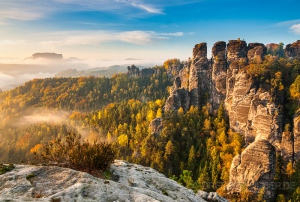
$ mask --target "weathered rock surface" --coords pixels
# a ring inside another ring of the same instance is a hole
[[[264,44],[260,43],[249,43],[248,46],[248,50],[247,57],[249,62],[256,63],[260,63],[264,60],[263,59],[267,52],[267,48]]]
[[[207,192],[199,190],[197,193],[199,196],[209,202],[227,202],[228,200],[218,195],[218,193],[214,192],[207,193]]]
[[[207,77],[207,72],[209,69],[209,65],[207,57],[207,44],[205,43],[196,44],[193,50],[193,57],[189,75],[189,89],[191,100],[190,98],[191,105],[197,107],[200,105],[201,101],[201,92],[206,92],[209,88],[210,82],[210,78]]]
[[[214,109],[218,109],[222,101],[225,100],[226,92],[226,80],[227,70],[226,49],[226,42],[222,41],[218,41],[220,42],[215,43],[212,49],[213,62],[212,67],[212,91],[211,102],[213,106],[211,107]]]
[[[228,112],[230,124],[230,126],[233,130],[238,132],[245,133],[247,129],[248,117],[249,112],[251,104],[251,102],[255,94],[256,93],[254,88],[253,87],[253,82],[254,82],[250,76],[247,72],[243,70],[229,78],[229,81],[232,82],[228,87],[227,92],[227,96],[225,101],[225,105]]]
[[[164,110],[167,111],[177,111],[181,106],[185,112],[186,111],[189,109],[190,102],[190,98],[189,93],[186,88],[181,88],[181,81],[180,77],[176,77],[173,85],[170,92],[170,96],[168,98],[164,107]]]
[[[149,125],[149,130],[151,135],[159,135],[161,132],[163,128],[163,119],[161,118],[157,118],[153,120],[152,120],[150,124]]]
[[[229,111],[230,106],[228,106],[229,103],[233,98],[234,89],[236,81],[236,76],[239,72],[239,69],[245,65],[247,58],[247,45],[245,41],[237,40],[230,40],[228,44],[227,45],[227,65],[228,65],[226,81],[226,95],[225,106],[228,111]]]
[[[294,118],[294,126],[293,130],[294,136],[294,151],[295,159],[300,159],[300,110],[299,110],[295,113]]]
[[[279,92],[270,92],[271,88],[270,84],[261,82],[257,80],[247,72],[247,65],[254,63],[261,63],[267,53],[267,49],[272,52],[276,52],[279,47],[279,44],[269,44],[266,46],[260,43],[247,43],[240,39],[236,40],[230,40],[227,44],[223,41],[216,42],[212,49],[212,60],[207,60],[207,48],[206,43],[201,43],[196,45],[193,50],[193,56],[179,72],[179,78],[173,86],[169,97],[165,106],[165,110],[171,110],[176,111],[181,107],[187,112],[192,104],[200,109],[206,105],[211,113],[215,113],[222,101],[224,100],[226,112],[228,116],[231,129],[244,135],[246,143],[249,144],[254,141],[257,136],[264,138],[270,142],[276,148],[278,152],[290,153],[290,144],[287,136],[282,138],[282,117],[283,95]],[[294,57],[298,54],[299,41],[287,46],[286,51],[290,51],[290,55]]]
[[[281,148],[281,155],[285,161],[286,162],[288,162],[293,159],[294,150],[294,146],[293,135],[291,132],[284,132],[282,133]]]
[[[247,66],[262,63],[268,49],[271,54],[277,53],[282,44],[270,44],[266,45],[259,43],[253,43],[247,44],[244,40],[230,40],[227,45],[222,41],[215,43],[212,50],[212,59],[207,61],[206,48],[206,43],[201,43],[196,45],[193,50],[193,57],[179,73],[180,82],[174,84],[169,98],[166,104],[168,110],[176,110],[184,104],[184,95],[190,101],[190,105],[186,105],[185,112],[192,105],[201,109],[204,105],[208,106],[211,104],[210,112],[215,112],[223,99],[225,103],[225,109],[229,119],[230,127],[233,131],[241,133],[245,138],[246,145],[250,144],[240,157],[235,157],[232,166],[231,182],[230,189],[236,191],[240,190],[240,182],[246,183],[254,192],[263,185],[267,185],[267,181],[272,182],[272,177],[266,177],[273,175],[273,171],[271,167],[273,165],[274,147],[277,152],[281,152],[284,159],[287,161],[300,159],[300,110],[294,115],[293,133],[282,133],[283,117],[282,109],[284,104],[283,93],[272,88],[271,84],[267,82],[263,83],[249,74]],[[285,52],[288,57],[296,58],[300,56],[300,40],[286,46]],[[272,189],[268,189],[266,195],[268,200],[273,197]],[[264,152],[266,156],[262,160],[260,157]],[[185,89],[184,93],[180,93],[179,89]],[[260,182],[254,185],[253,182]],[[188,85],[188,93],[186,90]]]
[[[291,44],[286,45],[285,52],[286,56],[289,57],[295,58],[300,57],[300,40],[297,41]]]
[[[242,186],[245,186],[256,196],[261,188],[265,187],[265,192],[264,199],[267,201],[271,201],[274,199],[273,180],[275,173],[275,169],[276,153],[275,149],[267,140],[259,139],[251,144],[243,151],[241,155],[237,155],[233,160],[230,171],[230,180],[227,189],[230,193],[235,193],[241,191]]]
[[[54,199],[62,201],[87,201],[110,202],[116,201],[153,202],[170,202],[174,201],[181,202],[204,202],[205,200],[191,190],[185,188],[174,181],[168,178],[151,168],[141,166],[128,163],[124,161],[115,161],[110,168],[115,181],[96,178],[86,173],[75,171],[70,169],[52,166],[41,166],[19,165],[13,170],[0,176],[0,201],[54,201]]]
[[[229,40],[228,44],[227,45],[227,61],[230,63],[234,61],[238,61],[247,57],[247,43],[243,40]]]
[[[275,146],[278,151],[280,151],[280,147],[282,128],[282,114],[281,107],[276,104],[272,99],[271,94],[267,90],[263,88],[259,88],[255,95],[251,101],[248,117],[248,121],[247,128],[245,135],[245,140],[249,143],[253,141],[258,136],[263,139],[267,140]]]

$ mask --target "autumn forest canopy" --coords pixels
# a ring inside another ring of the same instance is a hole
[[[163,173],[168,177],[175,179],[185,186],[195,190],[200,189],[208,191],[218,190],[220,194],[229,180],[229,172],[232,160],[237,154],[241,154],[245,146],[243,135],[229,129],[229,122],[223,102],[215,113],[210,113],[208,103],[201,108],[191,106],[186,112],[181,108],[176,111],[165,111],[164,106],[167,99],[176,74],[176,70],[182,68],[186,62],[182,62],[177,59],[169,59],[161,66],[152,67],[153,73],[141,75],[127,74],[117,74],[109,78],[90,77],[34,79],[14,89],[0,93],[0,163],[6,163],[35,162],[33,153],[38,153],[46,143],[56,138],[62,138],[71,132],[80,134],[85,141],[92,143],[96,141],[111,143],[115,146],[117,159],[124,159],[130,162],[150,166]],[[287,116],[285,122],[287,132],[292,124],[292,117],[299,108],[300,104],[300,61],[296,59],[292,60],[284,57],[279,51],[267,55],[261,64],[236,64],[241,66],[241,70],[247,71],[256,82],[269,83],[274,96],[280,94],[284,95],[284,112]],[[290,171],[281,161],[281,157],[277,155],[276,174],[278,181],[294,181],[300,188],[300,165],[296,166],[297,172]],[[163,118],[163,126],[159,134],[153,133],[150,124],[156,118]],[[296,192],[296,188],[288,191],[290,195]]]

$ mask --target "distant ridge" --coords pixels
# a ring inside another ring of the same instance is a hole
[[[59,60],[63,59],[63,55],[61,54],[54,53],[50,53],[44,52],[46,53],[35,53],[28,59],[37,59],[41,58],[44,59]]]

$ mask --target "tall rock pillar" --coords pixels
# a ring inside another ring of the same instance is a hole
[[[194,46],[193,53],[192,64],[191,64],[189,76],[189,90],[191,98],[190,102],[191,104],[192,105],[196,107],[200,107],[202,102],[201,98],[201,94],[205,92],[209,93],[210,82],[210,78],[207,77],[209,68],[209,65],[207,57],[207,44],[205,43],[201,43]]]
[[[226,79],[227,71],[226,50],[226,42],[222,41],[218,41],[220,42],[215,43],[212,49],[212,55],[213,59],[212,68],[212,87],[211,98],[212,108],[213,110],[217,110],[219,108],[221,101],[225,100],[226,94]]]

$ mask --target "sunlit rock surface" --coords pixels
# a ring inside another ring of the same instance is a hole
[[[71,169],[52,166],[17,165],[15,169],[0,176],[0,201],[50,201],[55,199],[63,201],[90,201],[111,202],[115,201],[138,202],[176,202],[206,202],[199,195],[194,193],[193,191],[182,186],[151,168],[133,164],[124,161],[116,160],[111,166],[112,180],[107,180],[94,177],[86,173],[76,171]]]
[[[275,173],[275,167],[276,155],[275,148],[266,140],[261,139],[256,141],[251,144],[243,151],[241,155],[237,155],[233,160],[230,170],[230,180],[227,189],[229,193],[240,193],[243,187],[244,186],[255,195],[259,194],[260,189],[265,188],[265,192],[264,199],[267,201],[272,201],[274,198],[274,194],[275,194],[273,185]]]

